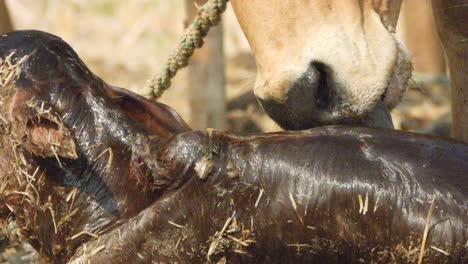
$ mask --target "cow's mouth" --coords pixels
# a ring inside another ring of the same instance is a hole
[[[364,125],[370,127],[382,127],[393,128],[393,125],[390,114],[390,110],[394,108],[401,100],[406,90],[409,81],[411,77],[412,67],[408,56],[402,45],[397,41],[398,54],[397,52],[398,57],[396,63],[390,76],[386,87],[379,100],[372,110],[367,115],[364,122]]]
[[[387,86],[384,91],[384,92],[381,96],[380,101],[384,103],[385,103],[386,99],[388,95],[388,86]]]
[[[367,114],[362,123],[365,127],[387,128],[389,128],[393,129],[394,127],[390,113],[389,109],[388,108],[383,101],[381,101],[377,102],[377,103],[371,111]]]
[[[411,77],[412,70],[412,66],[409,58],[403,46],[398,42],[396,42],[398,51],[397,54],[397,60],[392,72],[390,76],[386,87],[382,95],[380,100],[390,109],[394,108],[400,101],[406,90],[409,81]]]

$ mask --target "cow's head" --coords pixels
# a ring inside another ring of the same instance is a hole
[[[232,4],[241,26],[250,44],[256,59],[258,71],[254,89],[255,95],[269,116],[285,129],[304,129],[320,125],[353,123],[375,126],[386,126],[380,122],[376,124],[366,123],[370,119],[376,119],[376,115],[384,109],[386,113],[399,102],[411,73],[411,66],[405,53],[393,34],[396,26],[401,0],[356,0],[349,1],[327,0],[273,0],[269,1],[255,0],[233,0]]]

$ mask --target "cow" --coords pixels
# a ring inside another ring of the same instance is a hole
[[[283,128],[289,130],[305,129],[322,125],[339,124],[355,124],[380,127],[393,127],[388,111],[398,104],[406,88],[407,83],[411,75],[411,64],[404,47],[396,38],[394,34],[402,0],[342,1],[324,0],[289,1],[279,0],[268,1],[254,0],[232,0],[232,6],[241,27],[252,49],[257,65],[257,75],[254,87],[254,93],[267,114]]]
[[[216,130],[192,131],[174,110],[163,104],[150,101],[127,90],[111,86],[90,71],[70,46],[58,37],[39,31],[17,31],[0,36],[0,206],[0,218],[10,220],[13,216],[22,236],[39,252],[42,260],[49,263],[253,263],[286,263],[309,262],[334,263],[379,262],[416,262],[420,256],[428,263],[461,263],[467,261],[468,217],[468,145],[455,141],[391,130],[346,126],[330,126],[301,131],[279,132],[243,137]]]
[[[233,9],[252,49],[256,62],[258,72],[254,86],[254,93],[266,113],[284,129],[293,130],[333,124],[354,124],[379,127],[393,127],[388,111],[399,103],[411,74],[411,64],[404,47],[394,35],[402,0],[355,0],[349,1],[327,0],[313,0],[295,1],[274,0],[266,2],[261,0],[231,0]],[[452,79],[452,98],[453,136],[468,143],[468,112],[466,78],[468,49],[466,40],[468,36],[467,28],[468,0],[433,0],[433,8],[440,37],[445,47]]]

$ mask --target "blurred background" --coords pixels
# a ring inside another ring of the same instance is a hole
[[[198,4],[202,4],[205,0],[137,0],[127,1],[105,0],[0,0],[0,33],[14,29],[40,29],[59,36],[73,47],[92,71],[109,83],[145,95],[150,91],[145,89],[148,80],[161,69],[170,54],[176,47],[179,39],[196,12]],[[192,127],[200,129],[208,127],[223,129],[242,134],[281,130],[263,112],[256,102],[251,89],[257,70],[247,42],[229,5],[221,25],[210,32],[204,48],[196,52],[189,66],[177,75],[172,86],[160,100],[173,107]],[[449,134],[450,108],[448,81],[444,56],[435,31],[430,1],[413,1],[405,0],[403,4],[397,30],[399,36],[409,49],[414,68],[414,75],[409,89],[402,102],[391,114],[397,129],[445,135]],[[7,239],[4,231],[0,236],[0,263],[29,262],[35,257],[30,248],[25,251],[14,243],[14,236]]]
[[[1,0],[7,5],[13,29],[40,29],[60,36],[72,46],[91,69],[95,73],[111,84],[129,89],[142,94],[148,93],[145,87],[148,80],[160,70],[196,11],[196,4],[202,4],[205,0],[136,0],[128,1],[106,0]],[[191,66],[178,74],[172,86],[160,100],[175,108],[193,127],[200,129],[210,127],[225,129],[239,133],[280,130],[277,126],[265,116],[256,103],[251,92],[255,73],[255,64],[248,45],[229,5],[223,20],[222,29],[218,27],[210,33],[207,47],[197,53],[192,61]],[[408,92],[401,103],[393,112],[393,118],[397,129],[430,132],[436,120],[441,121],[448,120],[449,106],[449,94],[444,57],[435,31],[430,1],[403,1],[398,28],[398,35],[404,42],[410,51],[415,73]]]

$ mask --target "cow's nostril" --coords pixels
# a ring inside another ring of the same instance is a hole
[[[291,83],[285,95],[281,100],[270,98],[258,98],[259,101],[266,113],[282,127],[289,130],[305,129],[325,124],[330,124],[337,123],[336,118],[340,100],[335,90],[334,82],[331,77],[333,72],[329,66],[320,62],[315,61],[308,64],[307,70],[298,78]]]
[[[318,109],[321,110],[325,109],[329,107],[331,102],[331,90],[328,82],[328,78],[326,68],[326,66],[321,63],[314,62],[310,65],[315,68],[319,74],[319,78],[315,97],[316,99],[316,104]]]

